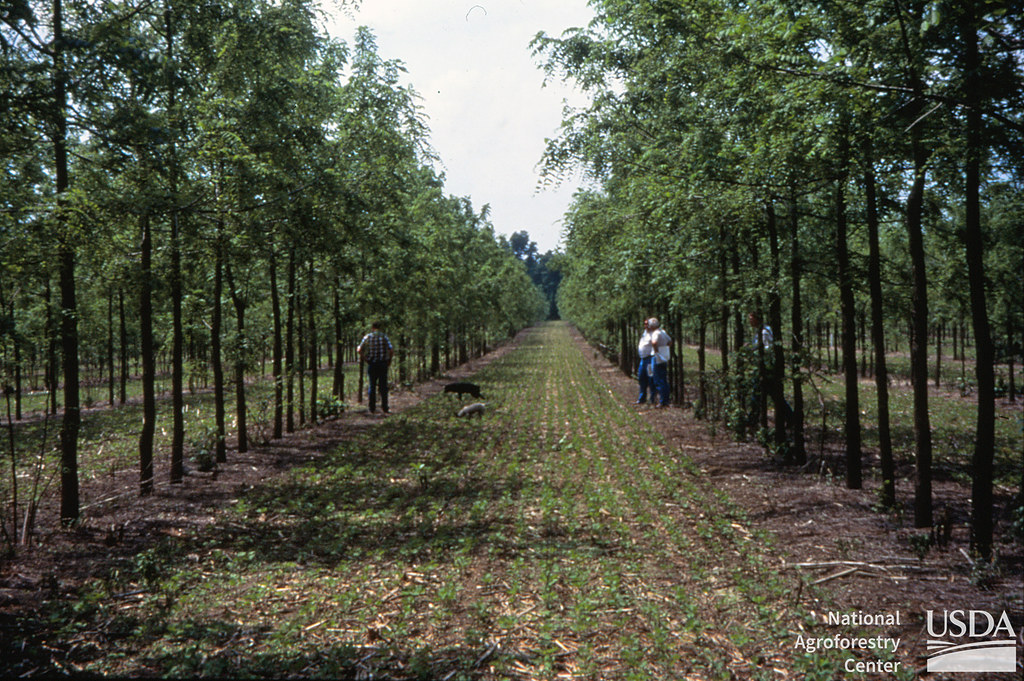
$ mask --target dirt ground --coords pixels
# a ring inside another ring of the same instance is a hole
[[[723,435],[714,436],[688,409],[636,407],[638,414],[696,461],[711,484],[727,492],[746,513],[748,522],[773,534],[778,569],[800,571],[819,586],[795,595],[824,617],[827,612],[900,613],[900,624],[887,632],[908,642],[901,658],[916,670],[924,668],[926,611],[973,609],[1008,612],[1018,633],[1024,620],[1024,557],[1020,543],[999,542],[999,569],[982,570],[967,555],[970,488],[950,482],[935,482],[935,508],[948,507],[955,525],[951,542],[920,557],[911,542],[916,531],[907,513],[883,515],[872,509],[878,481],[867,474],[864,490],[846,490],[840,480],[784,467],[771,460],[756,443],[738,443]],[[41,600],[72,596],[81,582],[105,572],[117,558],[133,554],[163,535],[179,535],[215,521],[219,509],[245,489],[310,460],[363,429],[372,428],[387,416],[367,414],[364,408],[243,454],[229,451],[229,462],[214,473],[191,472],[185,485],[158,484],[152,497],[138,498],[133,470],[82,485],[83,523],[71,530],[58,529],[56,498],[40,512],[35,546],[0,564],[0,655],[13,655]],[[512,342],[433,381],[391,395],[393,414],[441,391],[444,383],[469,376],[515,346]],[[635,383],[577,336],[582,351],[620,399],[629,404],[635,399]],[[913,496],[912,479],[906,476],[898,482],[898,497],[908,502]],[[27,664],[24,676],[53,671]],[[1001,510],[1010,503],[1008,492],[996,498]],[[841,462],[839,448],[824,456]],[[1005,528],[1006,515],[1001,513],[997,536]],[[949,678],[964,679],[970,675],[956,674]],[[874,464],[868,454],[866,472]]]

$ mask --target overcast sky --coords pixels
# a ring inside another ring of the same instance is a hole
[[[586,26],[593,14],[584,0],[364,0],[351,17],[339,12],[328,28],[335,37],[351,42],[357,26],[368,26],[376,36],[381,58],[402,60],[408,70],[407,81],[421,96],[433,147],[440,156],[447,194],[470,197],[477,212],[488,203],[496,233],[507,235],[525,229],[542,253],[559,246],[563,216],[576,187],[567,185],[554,189],[538,189],[539,167],[546,139],[557,135],[565,99],[577,105],[584,101],[579,93],[556,82],[544,86],[544,76],[528,48],[531,40],[540,30],[557,37],[565,28]]]

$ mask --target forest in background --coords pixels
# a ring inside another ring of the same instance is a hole
[[[185,433],[186,394],[210,387],[217,397],[212,447],[217,461],[225,461],[227,439],[245,453],[254,409],[250,394],[255,378],[271,375],[272,438],[343,407],[346,363],[356,361],[353,349],[372,320],[383,321],[397,348],[393,379],[402,384],[463,362],[547,314],[551,305],[532,281],[540,257],[524,232],[510,240],[495,234],[487,209],[446,192],[415,90],[402,83],[403,65],[379,56],[372,32],[361,28],[350,44],[327,37],[319,4],[307,1],[150,2],[16,1],[0,7],[0,159],[0,351],[7,423],[2,531],[8,549],[26,539],[45,480],[39,480],[40,462],[51,454],[48,441],[16,436],[15,422],[58,413],[60,515],[66,525],[79,519],[79,447],[84,408],[141,399],[143,414],[139,432],[139,492],[150,495],[162,457],[154,457],[155,431],[171,430],[169,482],[182,483],[189,443],[207,433]],[[161,390],[170,393],[169,422],[157,418]]]
[[[749,427],[742,415],[758,385],[768,391],[757,426],[767,449],[788,465],[806,466],[812,383],[825,345],[842,371],[844,474],[848,488],[861,488],[864,472],[864,409],[857,387],[864,376],[874,376],[882,507],[897,506],[893,430],[908,424],[890,422],[890,379],[908,377],[913,385],[914,525],[925,529],[940,521],[933,514],[934,428],[929,407],[930,343],[970,359],[972,371],[961,378],[961,391],[977,404],[970,455],[972,548],[987,559],[993,550],[993,461],[1010,459],[1019,486],[1024,466],[1019,410],[1012,409],[1017,443],[1011,452],[996,436],[996,399],[1017,399],[1024,330],[1024,120],[1024,25],[1012,2],[901,0],[820,2],[698,0],[687,2],[593,0],[596,17],[588,28],[534,38],[533,46],[549,77],[567,79],[589,93],[591,105],[565,114],[561,136],[549,142],[545,157],[546,179],[558,183],[581,169],[594,186],[578,193],[568,216],[558,308],[630,372],[635,370],[635,346],[643,317],[660,316],[670,333],[699,347],[693,402],[698,415],[723,418],[741,437]],[[759,313],[777,340],[769,351],[752,351],[749,312]],[[670,377],[677,401],[685,402],[684,369],[676,360]],[[714,371],[705,353],[716,350]],[[910,359],[892,366],[900,351]]]

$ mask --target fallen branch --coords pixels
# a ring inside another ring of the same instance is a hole
[[[853,567],[816,580],[812,582],[812,585],[816,585],[852,574],[860,571],[860,567]]]
[[[148,589],[138,589],[112,595],[108,597],[113,600],[116,600],[128,598],[142,594],[147,593]]]
[[[860,561],[826,561],[822,562],[810,562],[783,564],[780,569],[804,568],[852,567],[874,569],[888,572],[893,569],[925,571],[930,571],[935,569],[924,566],[908,564],[895,564],[885,565]]]
[[[498,650],[498,644],[495,643],[490,645],[488,649],[476,660],[471,669],[477,669]]]
[[[907,577],[894,574],[892,569],[907,570],[930,570],[932,569],[909,565],[882,565],[857,561],[826,561],[824,562],[808,562],[783,565],[782,569],[795,568],[834,568],[839,567],[846,568],[837,572],[815,580],[810,585],[816,585],[860,572],[866,576],[875,577],[886,577],[896,582]]]

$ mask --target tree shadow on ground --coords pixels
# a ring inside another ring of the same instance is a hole
[[[342,561],[378,557],[400,557],[408,561],[437,560],[453,549],[482,545],[495,555],[514,555],[530,548],[541,551],[557,548],[600,553],[610,550],[610,542],[547,522],[524,537],[513,518],[494,510],[520,497],[531,481],[523,469],[498,469],[488,464],[488,448],[503,437],[501,422],[475,422],[429,417],[394,420],[344,445],[312,465],[247,493],[244,512],[207,530],[205,542],[223,550],[253,551],[266,562],[298,561],[308,565],[332,567]]]
[[[322,646],[314,652],[291,650],[244,652],[254,635],[265,634],[230,622],[207,621],[199,624],[193,633],[195,646],[185,645],[185,651],[141,660],[142,669],[151,670],[152,675],[181,677],[270,679],[289,678],[376,679],[396,681],[459,678],[494,678],[488,666],[503,659],[530,663],[535,655],[516,649],[504,650],[495,644],[471,643],[460,646],[411,645],[384,637],[372,643],[342,643]],[[222,642],[212,654],[204,644],[215,634]]]
[[[6,674],[56,674],[96,664],[117,647],[133,663],[132,674],[248,677],[316,676],[336,678],[443,678],[456,671],[472,678],[486,656],[493,660],[504,653],[469,640],[462,646],[420,648],[398,641],[361,639],[322,647],[316,654],[266,645],[273,632],[226,618],[213,611],[184,622],[172,615],[178,588],[174,579],[202,556],[246,556],[233,564],[264,577],[284,564],[326,570],[384,561],[445,564],[459,552],[482,550],[499,559],[533,552],[597,557],[621,550],[616,541],[550,519],[528,528],[511,512],[531,484],[528,466],[496,464],[491,453],[506,435],[507,424],[496,418],[472,421],[452,418],[450,403],[430,399],[407,416],[397,416],[341,440],[328,440],[274,453],[272,447],[261,455],[301,461],[291,471],[221,498],[216,506],[234,506],[207,526],[183,527],[179,518],[147,517],[133,524],[131,544],[97,559],[90,569],[93,594],[70,593],[50,601],[40,613],[3,624],[6,642],[22,641],[20,651],[4,649]],[[233,559],[214,559],[214,574],[225,578]],[[119,614],[120,605],[133,597],[147,604]]]

